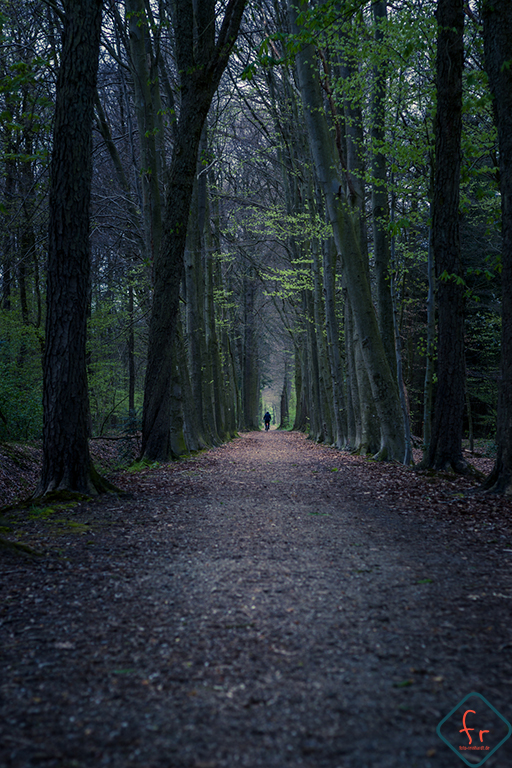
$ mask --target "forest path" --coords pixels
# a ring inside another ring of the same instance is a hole
[[[494,562],[452,530],[392,509],[348,456],[310,442],[298,433],[252,433],[190,461],[142,473],[132,479],[133,500],[100,499],[72,513],[84,529],[60,534],[62,560],[54,557],[38,563],[7,562],[2,569],[7,590],[0,628],[0,764],[14,768],[99,768],[230,768],[237,766],[332,768],[450,768],[462,763],[435,734],[436,725],[467,693],[480,692],[507,718],[511,720],[510,562],[498,573]],[[487,761],[488,768],[511,768],[512,738]],[[462,726],[457,720],[452,723],[454,735]]]

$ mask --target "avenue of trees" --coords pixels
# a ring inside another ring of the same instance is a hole
[[[496,466],[484,487],[509,494],[512,488],[512,124],[512,21],[505,0],[398,0],[321,0],[7,0],[0,13],[0,440],[43,439],[44,464],[38,494],[59,490],[101,492],[109,487],[90,464],[88,438],[108,434],[142,434],[142,459],[162,461],[230,439],[240,430],[259,428],[263,409],[272,408],[278,427],[306,430],[313,440],[410,465],[413,438],[422,440],[425,467],[466,472],[462,440],[484,439],[496,449]]]

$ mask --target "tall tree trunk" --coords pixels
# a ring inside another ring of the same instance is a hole
[[[280,401],[280,421],[278,429],[287,429],[289,424],[289,411],[290,389],[290,384],[288,368],[288,359],[285,357],[284,366],[284,373],[283,386]]]
[[[365,206],[365,190],[364,186],[365,166],[362,148],[364,144],[363,129],[363,119],[361,106],[348,97],[344,101],[344,113],[347,180],[346,187],[346,194],[349,199],[355,218],[355,232],[359,239],[362,257],[366,273],[369,274]],[[361,352],[357,347],[359,340],[355,333],[353,310],[345,280],[344,291],[344,332],[347,378],[347,438],[349,447],[354,451],[366,450],[363,444],[363,430],[362,415],[369,412],[364,406],[367,397],[371,395],[367,375],[364,379],[364,391],[359,391],[356,358],[361,360]],[[340,78],[349,81],[355,74],[356,65],[353,60],[347,59],[339,64]],[[365,424],[364,432],[368,434],[369,426]]]
[[[105,490],[107,486],[92,468],[88,444],[89,411],[86,363],[86,324],[90,266],[89,230],[91,178],[92,126],[101,26],[101,0],[65,0],[62,53],[57,83],[50,193],[50,208],[46,332],[43,391],[44,424],[43,429],[43,463],[41,479],[35,495],[39,496],[54,491],[74,491],[89,494]]]
[[[6,127],[4,137],[5,152],[6,158],[3,162],[3,171],[4,179],[3,196],[4,212],[1,225],[2,265],[2,284],[1,305],[2,309],[9,311],[11,307],[12,267],[15,245],[15,237],[12,224],[14,217],[13,205],[16,182],[16,174],[15,147],[12,128]],[[14,115],[14,106],[11,94],[6,93],[4,97],[6,110]],[[5,70],[3,66],[0,74],[5,75]]]
[[[36,238],[33,225],[33,215],[35,204],[35,183],[33,165],[28,159],[21,164],[21,185],[23,219],[21,229],[19,245],[19,259],[18,276],[20,296],[20,306],[24,325],[29,325],[29,311],[27,297],[27,265],[31,264],[36,250]],[[28,158],[33,154],[33,144],[30,127],[25,124],[23,132],[23,151]]]
[[[213,279],[211,249],[211,224],[209,212],[207,177],[203,163],[207,162],[208,154],[206,124],[203,130],[199,151],[197,181],[198,200],[197,219],[199,239],[200,270],[202,294],[202,304],[201,308],[203,321],[203,406],[204,420],[210,438],[213,444],[220,444],[219,430],[221,426],[220,399],[216,397],[215,379],[218,374],[217,365],[217,350],[215,328],[215,319],[213,301]]]
[[[224,353],[223,366],[225,379],[228,383],[227,392],[227,423],[229,435],[232,437],[236,435],[239,423],[241,410],[240,393],[236,373],[236,367],[234,351],[234,345],[226,329],[223,332],[223,347]]]
[[[134,302],[132,278],[129,274],[128,293],[128,317],[129,323],[127,344],[128,358],[128,367],[129,389],[128,395],[129,423],[129,431],[135,431],[136,422],[135,399],[135,343],[134,320]]]
[[[435,313],[435,270],[432,241],[432,231],[430,227],[428,237],[428,250],[427,261],[428,283],[427,308],[427,327],[426,360],[425,374],[423,392],[423,446],[425,454],[428,454],[430,446],[432,425],[433,382],[434,376],[435,332],[436,332]]]
[[[219,338],[217,333],[214,292],[218,278],[218,269],[220,265],[213,255],[213,242],[209,212],[209,202],[207,197],[207,213],[204,232],[203,262],[206,281],[205,296],[206,353],[207,358],[210,362],[211,368],[212,427],[215,439],[222,440],[227,436],[225,420],[226,398],[226,391],[223,385],[223,379]]]
[[[501,377],[498,402],[497,423],[497,458],[495,466],[484,487],[496,493],[512,494],[512,71],[510,64],[512,45],[512,20],[510,4],[507,0],[486,0],[483,9],[485,57],[486,67],[494,100],[495,115],[498,131],[502,221],[502,328],[501,351]]]
[[[178,315],[174,346],[174,356],[177,362],[179,370],[179,379],[183,412],[183,430],[187,447],[189,451],[196,451],[207,447],[206,441],[199,427],[196,404],[194,398],[189,373],[187,351],[183,333],[181,317]],[[174,426],[171,421],[171,447],[175,438],[173,436]]]
[[[356,319],[356,310],[352,309],[353,317],[352,324],[353,338],[355,382],[358,401],[358,411],[360,420],[359,429],[359,439],[354,446],[353,451],[362,455],[375,454],[379,448],[379,425],[370,383],[363,353],[363,341],[360,336]]]
[[[142,454],[151,459],[166,459],[170,453],[169,429],[172,364],[172,340],[175,335],[188,220],[193,189],[199,145],[203,128],[211,102],[236,39],[246,0],[228,0],[218,35],[215,41],[216,0],[202,0],[197,5],[190,0],[175,0],[172,5],[176,44],[181,100],[171,163],[167,180],[163,224],[163,236],[160,249],[155,255],[154,290],[149,333],[148,357],[145,384],[142,433]]]
[[[309,385],[306,391],[307,395],[309,424],[309,437],[317,442],[323,442],[324,438],[324,429],[321,396],[321,389],[319,365],[317,338],[315,330],[314,309],[314,301],[311,290],[307,289],[304,292],[303,307],[307,325],[307,351],[308,369],[307,378]]]
[[[211,233],[211,252],[209,260],[212,273],[210,307],[211,305],[211,326],[210,333],[216,362],[214,366],[216,409],[220,407],[221,431],[219,436],[223,439],[230,439],[236,435],[238,410],[238,395],[231,343],[228,331],[229,319],[229,313],[222,303],[217,307],[214,299],[215,291],[220,295],[224,295],[224,285],[221,261],[219,257],[221,253],[219,196],[214,196],[211,202],[211,215],[210,219]],[[217,331],[217,319],[220,323],[220,327]]]
[[[335,275],[336,253],[335,245],[331,237],[324,242],[323,249],[323,288],[325,299],[325,317],[327,348],[333,389],[333,398],[334,426],[335,433],[334,442],[338,449],[344,448],[347,443],[346,416],[346,406],[343,385],[343,367],[341,358],[335,295]]]
[[[386,85],[388,62],[382,58],[382,50],[376,50],[380,62],[374,67],[373,80],[372,109],[372,218],[375,268],[376,300],[379,329],[392,375],[396,377],[396,360],[392,302],[390,284],[390,251],[388,227],[389,217],[387,174],[387,160],[383,148],[385,137]],[[385,25],[387,21],[387,0],[379,0],[372,5],[375,27],[374,38],[378,48],[382,45],[385,35]]]
[[[159,96],[155,99],[158,80],[152,84],[154,66],[148,31],[144,0],[127,0],[126,8],[129,30],[131,74],[133,79],[135,112],[139,136],[143,207],[143,215],[142,219],[144,230],[146,255],[152,262],[155,253],[159,251],[162,234],[162,210],[160,190],[162,175],[161,159],[157,147],[157,135],[160,127],[158,114],[161,107]]]
[[[468,469],[462,455],[463,422],[465,401],[464,313],[464,290],[459,228],[459,215],[462,113],[462,77],[464,62],[463,36],[464,26],[463,0],[439,0],[437,12],[438,29],[437,68],[436,153],[433,210],[433,244],[437,284],[438,308],[438,380],[431,440],[428,453],[422,462],[422,466],[463,472]]]
[[[403,363],[402,344],[397,295],[396,286],[396,277],[397,267],[395,245],[396,247],[395,238],[393,235],[390,245],[390,264],[392,271],[390,282],[391,297],[393,312],[394,333],[396,348],[397,381],[404,422],[405,450],[403,464],[408,465],[413,464],[412,443],[409,411],[406,390],[403,373]],[[395,220],[395,213],[396,197],[393,191],[392,196],[391,213],[390,218],[392,224]],[[394,185],[394,179],[392,174],[391,179]]]
[[[171,416],[170,437],[170,454],[172,458],[177,458],[187,453],[188,448],[185,436],[184,425],[184,415],[182,382],[183,378],[180,369],[178,356],[175,352],[172,376],[171,391],[171,403],[170,412]],[[176,345],[178,340],[176,336],[174,344]]]
[[[192,209],[189,221],[187,241],[187,246],[184,259],[185,263],[185,273],[184,277],[186,309],[186,324],[187,342],[190,377],[199,430],[200,434],[208,439],[204,421],[204,390],[203,383],[205,348],[204,330],[203,301],[204,286],[201,259],[200,235],[198,230],[197,209],[197,188],[195,188],[192,200]]]
[[[353,317],[352,309],[347,291],[344,289],[344,328],[345,344],[347,391],[347,433],[348,447],[351,449],[357,449],[361,442],[361,418],[357,382],[355,360]]]
[[[305,386],[303,373],[304,369],[304,364],[303,360],[305,351],[305,345],[296,344],[294,359],[295,365],[295,371],[294,375],[296,402],[296,408],[293,427],[293,430],[305,431],[307,422],[307,416],[305,404]]]
[[[389,366],[379,332],[368,281],[366,277],[358,238],[355,231],[355,225],[348,206],[348,201],[344,198],[341,169],[335,161],[316,70],[313,45],[308,45],[296,56],[296,61],[312,153],[320,182],[325,196],[329,218],[333,227],[334,238],[342,260],[342,265],[353,306],[358,308],[355,317],[358,334],[362,342],[362,350],[381,430],[380,447],[376,458],[402,460],[404,456],[404,439],[403,420],[395,382]],[[293,29],[297,30],[296,19],[297,13],[293,1],[289,0],[289,9]],[[303,0],[300,7],[307,5]]]
[[[242,369],[243,397],[243,428],[250,430],[259,429],[259,370],[258,347],[256,328],[255,303],[256,293],[256,277],[252,269],[244,281],[244,308],[243,341]]]
[[[318,361],[320,408],[320,412],[322,425],[323,441],[330,445],[334,442],[333,433],[332,401],[333,397],[327,347],[325,336],[325,315],[323,301],[322,279],[320,273],[320,257],[319,252],[321,245],[318,239],[311,248],[311,254],[313,258],[313,279],[314,289],[313,294],[314,328]]]

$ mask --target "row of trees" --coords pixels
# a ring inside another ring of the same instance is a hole
[[[0,413],[6,431],[23,415],[24,394],[37,392],[37,360],[44,355],[44,467],[40,492],[63,488],[92,491],[106,488],[90,466],[87,443],[92,423],[98,432],[123,417],[134,428],[142,407],[142,455],[157,461],[227,439],[239,429],[258,427],[261,391],[277,371],[281,426],[307,429],[313,439],[409,463],[412,433],[423,433],[426,465],[465,471],[461,438],[474,419],[482,434],[494,417],[500,341],[500,268],[504,289],[509,279],[507,256],[508,98],[512,90],[506,56],[510,27],[503,1],[464,10],[462,0],[412,1],[389,9],[386,2],[224,2],[109,2],[53,4],[11,2],[1,24],[7,57],[2,79],[3,217],[1,366],[5,372]],[[491,485],[501,491],[510,486],[510,388],[501,387],[498,459]],[[507,335],[509,307],[503,303],[503,381],[510,377]],[[90,187],[92,191],[92,238],[87,237]],[[503,206],[503,256],[499,237],[500,201]],[[37,407],[26,406],[26,424],[37,415]]]

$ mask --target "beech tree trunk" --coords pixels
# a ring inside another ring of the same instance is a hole
[[[335,431],[334,444],[339,449],[345,448],[347,441],[346,414],[346,404],[343,386],[343,367],[340,350],[338,323],[336,315],[335,278],[336,251],[334,241],[330,238],[324,242],[323,251],[323,289],[325,297],[325,317],[327,346],[333,393],[333,408],[334,422],[333,427]]]
[[[433,242],[438,298],[438,351],[437,387],[431,438],[428,452],[421,465],[439,469],[450,469],[463,473],[468,467],[462,456],[463,422],[465,403],[464,304],[463,264],[461,259],[459,225],[459,197],[461,153],[462,107],[462,77],[464,62],[463,36],[464,26],[463,0],[439,0],[437,12],[438,30],[437,76],[436,152],[433,209]]]
[[[317,442],[323,442],[324,438],[324,432],[322,415],[321,396],[321,387],[319,367],[318,350],[314,319],[314,301],[311,289],[305,289],[303,298],[304,316],[306,319],[307,329],[306,333],[307,345],[307,360],[308,364],[307,373],[308,386],[306,391],[308,406],[309,427],[308,436]]]
[[[133,83],[135,111],[139,136],[143,210],[142,222],[144,234],[146,257],[152,262],[155,253],[159,251],[162,234],[162,207],[160,189],[163,169],[157,143],[158,135],[162,133],[159,116],[162,112],[157,79],[147,28],[144,0],[126,0],[126,13],[128,20],[130,48],[130,64]]]
[[[305,393],[306,383],[304,380],[304,363],[303,359],[306,353],[306,345],[303,343],[299,348],[298,344],[295,349],[295,369],[294,376],[296,400],[296,411],[292,430],[305,431],[307,426],[307,411],[305,399]],[[302,335],[306,333],[304,331]]]
[[[285,364],[283,384],[280,401],[280,421],[278,429],[287,429],[289,425],[289,411],[290,389],[290,383],[288,369],[288,361],[285,357],[284,366]]]
[[[349,98],[345,98],[344,103],[346,162],[346,193],[355,216],[355,232],[359,239],[365,269],[368,273],[367,233],[365,211],[365,191],[364,187],[365,165],[362,149],[364,143],[362,110],[360,104],[355,103]],[[351,450],[365,452],[366,448],[363,444],[363,428],[361,407],[369,393],[371,399],[371,392],[366,375],[364,391],[360,391],[357,372],[356,358],[361,359],[360,350],[356,349],[359,342],[355,334],[353,311],[345,281],[344,288],[344,329],[347,382],[347,422],[348,444]],[[347,81],[356,73],[354,60],[348,59],[339,64],[340,76]],[[368,431],[365,425],[364,433]]]
[[[226,420],[225,416],[227,407],[226,396],[226,388],[223,384],[223,378],[220,345],[216,327],[215,294],[216,281],[220,272],[220,262],[215,263],[213,255],[214,243],[211,228],[210,209],[208,197],[206,197],[207,211],[204,234],[203,257],[203,266],[206,284],[205,291],[205,317],[206,339],[206,355],[211,367],[212,428],[216,440],[222,441],[227,437]]]
[[[498,130],[500,179],[502,215],[502,316],[501,373],[497,417],[497,458],[495,466],[484,487],[496,493],[512,494],[512,70],[510,66],[512,46],[512,18],[509,0],[487,0],[483,7],[485,62],[494,101],[495,117]]]
[[[256,277],[253,268],[249,268],[248,273],[244,280],[244,304],[243,343],[241,359],[242,375],[242,428],[249,430],[259,429],[259,374],[258,335],[256,329],[257,319],[255,311],[256,289]]]
[[[62,51],[57,83],[50,191],[50,207],[46,331],[43,390],[43,463],[41,479],[35,495],[40,496],[53,491],[70,491],[93,494],[106,489],[107,485],[93,469],[88,448],[89,408],[86,363],[86,327],[90,264],[89,230],[90,214],[92,127],[100,37],[102,0],[65,0]]]
[[[372,215],[377,313],[380,333],[392,375],[396,375],[396,358],[393,313],[390,284],[390,250],[388,226],[389,220],[387,173],[387,160],[383,150],[385,137],[386,87],[388,63],[380,58],[380,62],[374,69],[372,103]],[[383,43],[385,33],[384,26],[387,20],[387,0],[380,0],[372,5],[375,27],[374,39],[378,45]]]
[[[163,219],[163,235],[160,250],[155,253],[153,302],[150,323],[142,425],[142,455],[151,460],[166,460],[170,454],[170,422],[172,363],[172,340],[175,334],[188,221],[201,135],[211,102],[236,39],[246,0],[228,0],[218,35],[215,41],[216,0],[201,0],[200,4],[189,0],[176,0],[172,4],[181,99],[172,157],[166,185],[166,196]]]
[[[319,85],[313,46],[307,44],[296,57],[296,62],[312,154],[325,197],[329,219],[332,225],[335,242],[342,260],[342,265],[353,307],[357,309],[355,319],[358,334],[362,342],[362,351],[371,387],[373,399],[378,416],[381,433],[379,450],[376,458],[404,461],[404,437],[403,420],[395,381],[387,360],[378,327],[354,222],[346,198],[342,200],[343,192],[342,175],[338,164],[335,160]],[[288,4],[292,28],[296,30],[297,9],[290,0]],[[303,0],[298,7],[307,5]]]
[[[323,286],[320,271],[320,258],[319,251],[322,245],[317,241],[312,244],[311,253],[313,260],[312,268],[314,289],[313,294],[313,313],[314,323],[313,327],[315,336],[318,361],[320,412],[322,427],[323,441],[330,445],[334,442],[333,429],[333,416],[332,412],[333,402],[332,382],[330,371],[325,333],[325,317],[323,297]]]
[[[202,277],[200,235],[198,230],[197,211],[197,189],[195,189],[191,201],[191,214],[189,218],[187,245],[184,256],[185,273],[184,275],[186,311],[186,327],[189,369],[193,395],[193,403],[200,434],[206,442],[210,442],[204,423],[204,403],[203,370],[205,350],[203,306],[203,294],[204,286]]]
[[[432,233],[430,228],[429,234],[427,264],[428,278],[427,317],[427,329],[426,362],[423,395],[423,442],[424,452],[428,454],[431,439],[432,419],[433,383],[434,373],[435,335],[435,271],[432,242]]]
[[[12,128],[6,127],[4,135],[4,142],[6,158],[3,162],[4,185],[3,190],[3,203],[5,212],[3,216],[1,241],[2,249],[2,283],[1,308],[7,311],[11,310],[12,263],[15,247],[15,234],[10,222],[14,220],[13,204],[16,184],[16,173],[15,148]],[[6,93],[4,97],[6,109],[14,113],[12,106],[12,94]],[[5,76],[5,69],[2,65],[1,76]]]
[[[361,418],[356,373],[354,341],[353,314],[348,294],[345,288],[344,293],[344,327],[347,382],[347,432],[348,448],[353,449],[360,445],[361,439]]]
[[[206,448],[207,444],[199,428],[195,403],[189,374],[188,359],[188,353],[185,342],[181,319],[178,314],[173,353],[176,360],[179,371],[179,379],[183,412],[183,431],[188,452],[195,451]],[[174,439],[173,434],[174,428],[171,423],[171,444]]]

